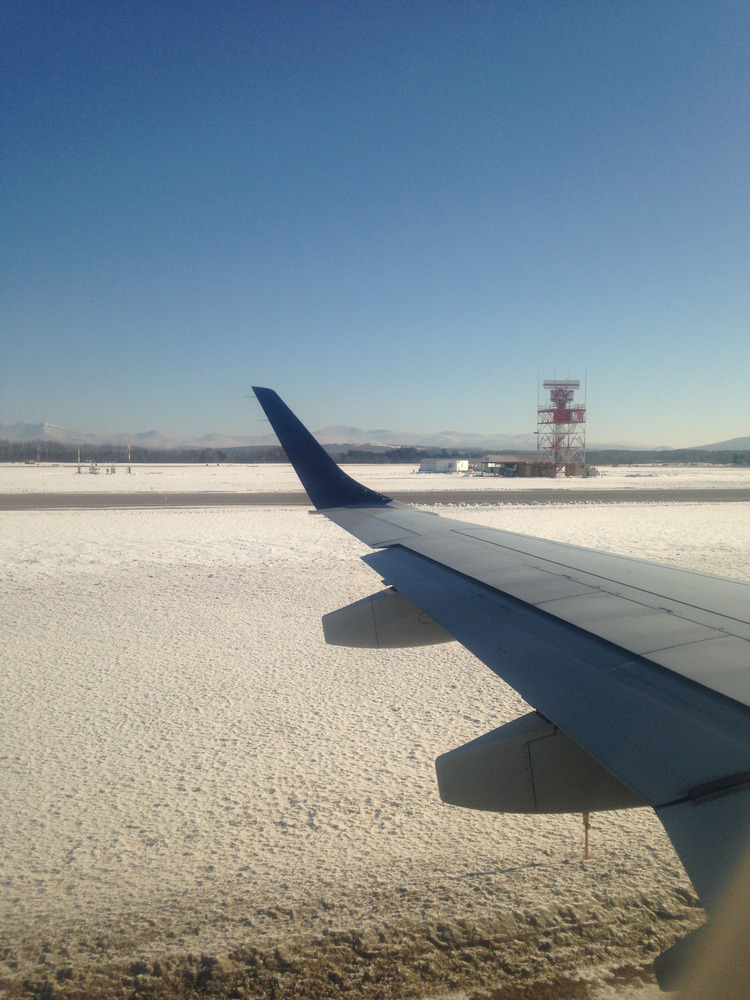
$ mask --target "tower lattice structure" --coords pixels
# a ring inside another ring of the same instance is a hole
[[[537,450],[539,462],[554,465],[556,474],[568,466],[585,464],[585,423],[586,405],[574,403],[575,390],[580,389],[580,382],[576,380],[545,380],[543,384],[544,389],[549,391],[549,399],[538,404]]]

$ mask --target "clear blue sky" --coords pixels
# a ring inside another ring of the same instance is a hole
[[[312,427],[343,423],[366,428],[524,432],[535,430],[538,377],[588,377],[589,440],[678,445],[706,443],[750,432],[750,2],[732,2],[443,2],[436,0],[179,1],[5,0],[2,9],[2,267],[0,421],[44,420],[89,432],[264,433],[259,406],[247,397],[251,383],[274,386]]]

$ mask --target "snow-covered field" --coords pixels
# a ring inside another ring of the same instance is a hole
[[[91,474],[88,465],[82,463],[80,475],[75,464],[0,464],[0,493],[71,492],[107,491],[112,492],[190,492],[194,491],[281,492],[300,490],[299,481],[289,464],[252,465],[133,465],[129,475],[126,466],[115,465],[116,473],[106,472],[111,466],[100,465],[97,475]],[[378,465],[342,466],[350,475],[377,490],[454,490],[481,491],[489,489],[517,490],[540,489],[606,489],[721,488],[750,488],[750,468],[714,466],[631,466],[601,467],[599,476],[586,479],[562,478],[500,479],[470,475],[420,474],[413,465]]]
[[[327,647],[319,616],[380,588],[378,579],[358,558],[366,548],[324,519],[298,507],[252,508],[5,512],[0,517],[3,629],[0,711],[0,995],[39,995],[45,985],[93,996],[189,981],[239,997],[276,994],[304,973],[308,997],[355,990],[365,996],[464,994],[499,983],[581,975],[601,984],[613,970],[647,960],[701,920],[692,890],[658,822],[645,810],[594,816],[591,860],[584,863],[581,817],[516,817],[462,811],[440,804],[434,774],[434,757],[526,711],[518,696],[456,643],[419,650],[371,651]],[[636,504],[461,507],[462,519],[750,580],[750,504]],[[162,490],[297,489],[287,467],[139,467],[134,475],[77,475],[73,467],[0,466],[0,491],[127,487]],[[353,472],[380,490],[413,487],[411,471],[375,466]],[[724,470],[663,470],[673,481],[720,480]],[[418,476],[419,486],[447,477]]]

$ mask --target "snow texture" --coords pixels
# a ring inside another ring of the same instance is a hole
[[[300,951],[335,934],[374,935],[371,949],[425,938],[439,985],[443,937],[486,925],[497,967],[498,927],[515,926],[511,940],[534,928],[533,957],[516,958],[509,975],[552,975],[557,962],[599,982],[646,944],[646,960],[700,921],[693,892],[658,822],[647,809],[593,817],[591,861],[583,862],[581,816],[527,817],[482,814],[444,806],[437,795],[433,758],[527,711],[514,692],[456,643],[419,650],[370,651],[325,646],[319,616],[379,589],[379,579],[357,558],[368,550],[322,517],[294,507],[4,512],[1,535],[3,628],[0,701],[0,940],[0,994],[14,995],[31,968],[40,982],[56,975],[83,982],[104,962],[127,964],[140,955],[149,970],[166,956],[239,954],[241,948]],[[741,503],[593,504],[439,508],[464,520],[750,580],[750,505]],[[159,481],[159,489],[294,489],[286,468],[139,468],[136,475],[78,476],[73,468],[0,468],[4,491],[54,489],[84,481],[89,489]],[[410,473],[372,466],[365,482],[387,492]],[[596,941],[616,926],[637,928],[636,943],[608,939],[606,955]],[[556,945],[539,952],[539,921],[548,920]],[[658,475],[686,482],[678,469]],[[695,478],[723,479],[710,469]]]

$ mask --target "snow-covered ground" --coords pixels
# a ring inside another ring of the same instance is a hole
[[[112,466],[100,465],[98,475],[91,474],[87,465],[82,463],[80,475],[75,464],[54,464],[29,465],[6,463],[0,465],[0,493],[34,492],[191,492],[196,491],[231,492],[283,492],[300,490],[299,481],[289,464],[252,465],[134,465],[129,475],[125,466],[115,465],[115,474],[105,471]],[[750,468],[715,466],[631,466],[601,467],[599,476],[587,478],[557,478],[503,479],[462,474],[420,474],[413,465],[377,465],[342,466],[350,475],[377,490],[472,490],[589,489],[593,492],[602,489],[725,488],[750,488]]]
[[[325,519],[298,507],[253,508],[6,512],[0,515],[3,627],[0,709],[0,990],[15,996],[23,980],[110,996],[111,984],[207,968],[245,977],[240,995],[250,996],[250,955],[266,955],[260,966],[281,981],[297,963],[321,961],[350,988],[371,995],[362,969],[387,967],[395,977],[390,996],[413,988],[417,972],[426,997],[453,983],[456,997],[502,974],[523,979],[574,971],[598,980],[641,955],[644,961],[701,920],[692,890],[658,822],[645,809],[594,817],[591,861],[584,862],[581,818],[484,815],[441,805],[434,776],[434,757],[525,712],[519,697],[456,643],[419,650],[368,651],[324,645],[319,616],[380,588],[378,578],[357,558],[367,550]],[[461,507],[462,519],[750,580],[750,504],[635,504]],[[40,490],[158,482],[158,489],[296,489],[285,467],[142,467],[134,475],[80,476],[68,467],[1,468],[2,490]],[[415,482],[409,471],[375,465],[362,477],[382,491]],[[663,470],[670,483],[720,476],[718,470]],[[419,476],[419,485],[445,477]]]

